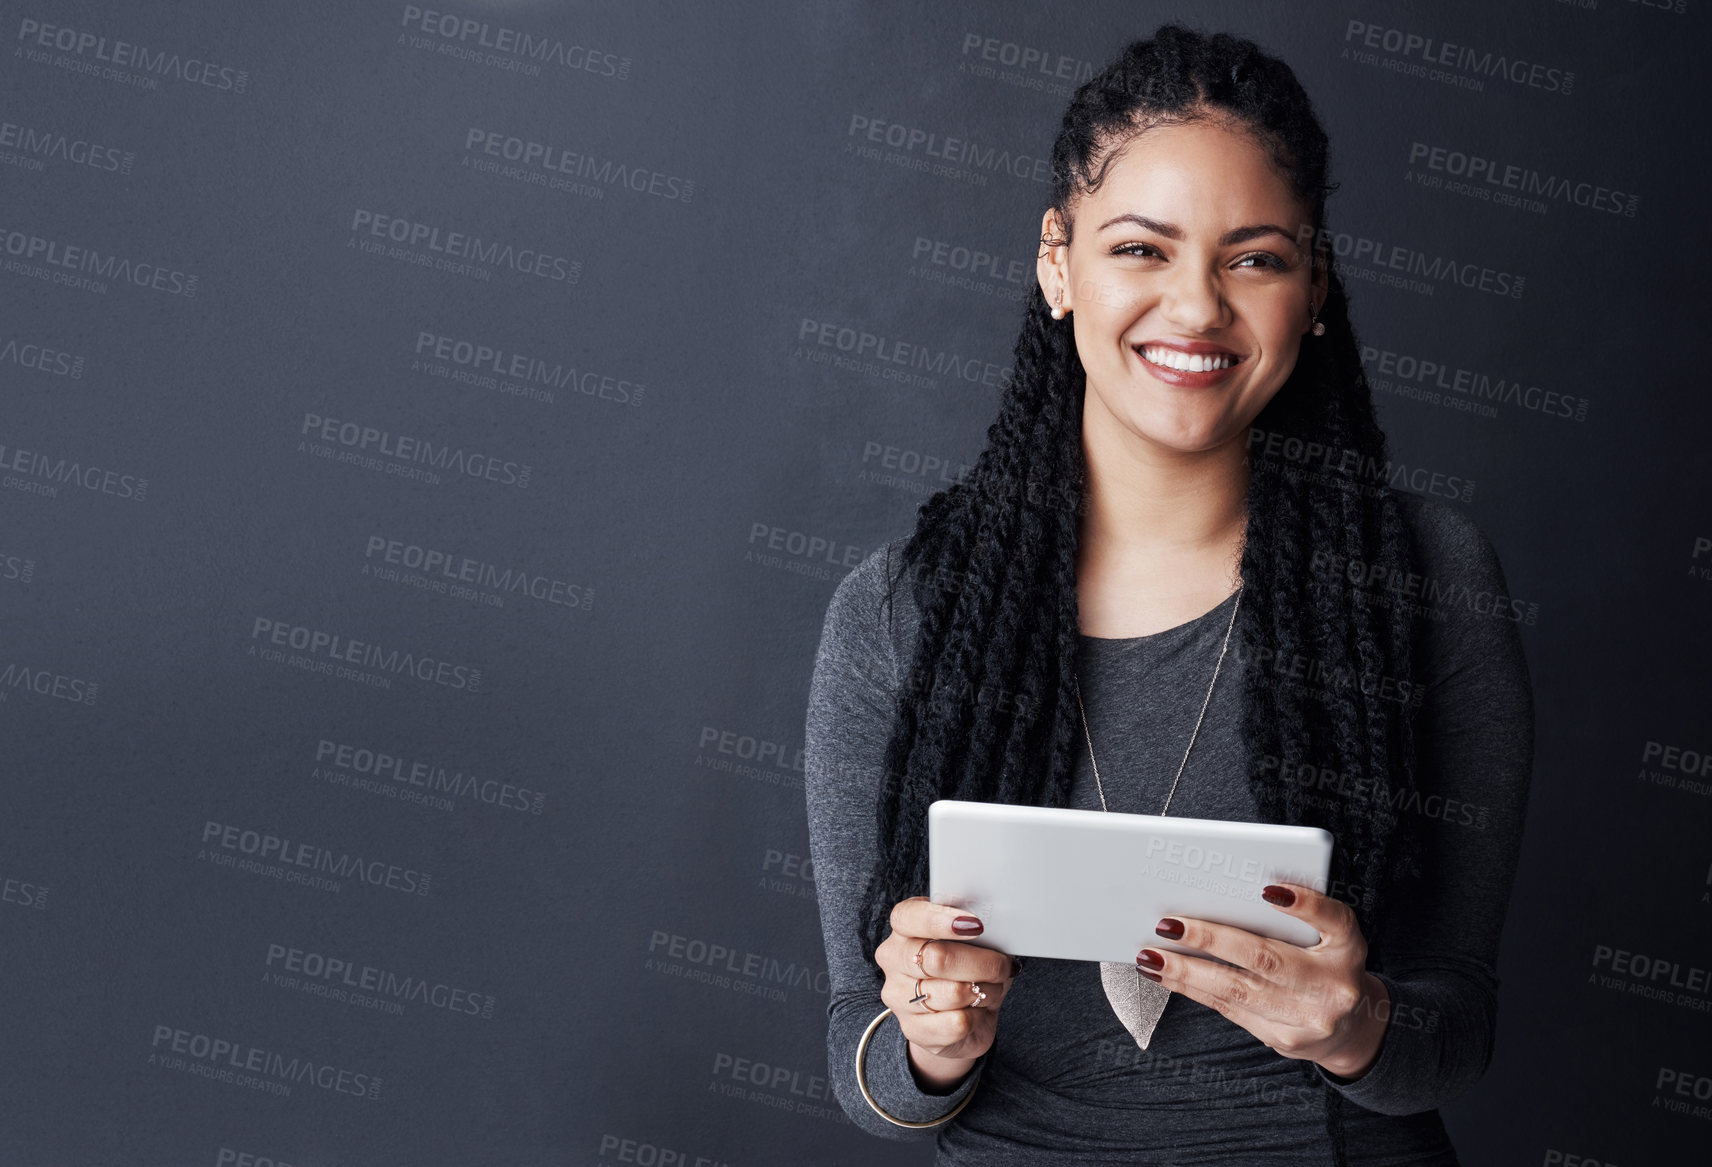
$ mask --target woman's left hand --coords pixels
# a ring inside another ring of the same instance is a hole
[[[1206,958],[1158,949],[1142,949],[1137,966],[1167,988],[1214,1008],[1282,1056],[1313,1061],[1339,1078],[1354,1079],[1365,1073],[1376,1059],[1384,1039],[1390,1003],[1385,984],[1365,969],[1367,944],[1351,907],[1301,884],[1269,884],[1295,894],[1290,903],[1273,894],[1266,897],[1277,909],[1311,924],[1320,935],[1319,943],[1306,948],[1231,926],[1185,916],[1167,917],[1159,934],[1232,963],[1228,966]],[[1169,920],[1182,924],[1181,935],[1169,929]]]

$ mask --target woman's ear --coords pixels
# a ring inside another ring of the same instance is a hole
[[[1040,247],[1037,257],[1037,278],[1047,303],[1056,308],[1061,306],[1066,312],[1071,308],[1070,279],[1068,268],[1068,240],[1064,225],[1055,208],[1048,208],[1042,217]]]
[[[1313,267],[1311,294],[1315,308],[1315,316],[1323,310],[1329,296],[1329,271],[1332,260],[1330,249],[1323,240],[1317,242],[1314,253],[1316,261]]]

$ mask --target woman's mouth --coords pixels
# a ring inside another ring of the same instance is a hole
[[[1133,346],[1144,366],[1155,378],[1170,384],[1191,387],[1200,387],[1214,384],[1228,375],[1245,358],[1229,353],[1186,353],[1170,347],[1157,345]]]

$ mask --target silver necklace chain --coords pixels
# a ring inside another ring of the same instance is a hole
[[[1216,682],[1240,608],[1242,585],[1238,585],[1237,598],[1207,693],[1193,730],[1181,764],[1172,783],[1160,815],[1165,816],[1188,760],[1212,696]],[[1109,811],[1093,750],[1085,710],[1082,705],[1078,675],[1075,680],[1076,695],[1102,810]]]

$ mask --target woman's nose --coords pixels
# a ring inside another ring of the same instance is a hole
[[[1160,309],[1164,317],[1188,331],[1208,331],[1227,321],[1229,309],[1216,275],[1200,270],[1190,270],[1185,267],[1166,275],[1160,294]]]

